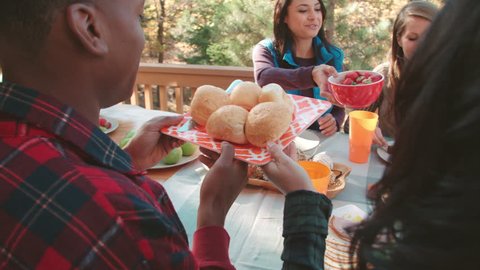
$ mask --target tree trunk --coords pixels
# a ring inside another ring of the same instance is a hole
[[[327,0],[329,1],[324,1],[324,3],[326,7],[327,14],[325,22],[325,31],[326,37],[329,42],[331,42],[333,38],[335,30],[335,9],[336,1],[338,0]]]
[[[163,63],[164,59],[164,51],[165,47],[164,40],[165,33],[164,32],[164,24],[166,12],[165,11],[165,0],[159,0],[158,3],[156,1],[157,17],[157,23],[158,21],[157,30],[157,41],[159,46],[158,63]]]

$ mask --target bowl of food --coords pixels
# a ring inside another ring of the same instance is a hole
[[[369,106],[376,101],[380,94],[384,83],[384,77],[381,73],[370,71],[359,70],[357,71],[347,71],[339,73],[337,77],[330,76],[328,79],[328,86],[335,98],[339,103],[347,107],[357,109],[364,108]]]

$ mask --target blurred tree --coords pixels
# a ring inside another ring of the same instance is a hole
[[[338,1],[335,12],[335,33],[333,42],[344,50],[346,57],[345,64],[348,69],[370,69],[384,61],[389,49],[392,24],[399,6],[403,5],[394,0],[371,0],[367,1]],[[395,6],[394,2],[398,3]]]
[[[333,41],[333,37],[335,30],[335,9],[337,2],[337,0],[329,0],[324,2],[326,9],[327,13],[327,17],[325,21],[325,32],[328,40]]]
[[[326,2],[336,2],[335,9],[335,32],[333,42],[345,51],[346,58],[345,62],[347,69],[371,69],[377,65],[387,60],[387,55],[391,45],[391,33],[394,21],[399,11],[410,0],[397,1],[399,0],[364,0],[360,1],[332,0]],[[433,2],[440,7],[445,0],[434,0]]]
[[[272,25],[271,19],[273,0],[204,0],[191,6],[191,9],[185,10],[177,23],[177,27],[175,39],[180,42],[185,42],[191,50],[185,52],[180,58],[189,64],[241,65],[242,66],[251,65],[251,49],[255,44],[266,36],[270,36]]]
[[[175,42],[172,36],[172,32],[175,27],[175,23],[184,10],[188,10],[188,6],[192,4],[192,0],[179,0],[175,1],[171,0],[147,0],[145,4],[144,17],[142,24],[145,32],[146,45],[143,54],[142,61],[149,62],[153,62],[153,61],[161,63],[165,60],[168,62],[172,62],[171,52],[176,50],[175,47]]]
[[[201,1],[185,0],[147,0],[144,23],[147,45],[144,53],[145,61],[155,58],[160,62],[179,62],[195,64],[245,66],[251,66],[251,49],[259,41],[266,37],[272,37],[273,6],[276,0],[205,0]],[[389,50],[392,25],[398,10],[410,0],[324,0],[327,10],[326,30],[328,36],[334,44],[345,50],[347,69],[370,69],[384,61]],[[445,0],[433,0],[436,4],[441,4]]]
[[[160,48],[158,58],[158,63],[162,63],[164,59],[164,51],[165,47],[164,40],[165,33],[164,29],[165,13],[165,0],[155,0],[154,3],[155,3],[157,19],[157,42]]]

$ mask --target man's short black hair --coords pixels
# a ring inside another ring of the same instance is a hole
[[[51,25],[55,14],[58,10],[74,2],[80,2],[75,0],[0,0],[0,40],[8,44],[13,44],[29,52],[34,53],[38,51],[42,46],[46,37],[49,33],[51,29]]]

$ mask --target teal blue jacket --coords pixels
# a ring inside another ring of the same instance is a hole
[[[342,50],[332,45],[326,47],[319,37],[315,37],[312,41],[314,46],[315,59],[311,66],[300,66],[295,60],[292,50],[291,43],[287,43],[285,47],[285,53],[281,59],[277,52],[271,39],[262,40],[254,49],[252,53],[254,64],[255,79],[262,84],[272,83],[272,82],[280,84],[288,93],[303,96],[307,93],[303,90],[312,89],[313,98],[324,100],[326,99],[320,95],[320,90],[313,81],[311,74],[313,69],[316,65],[325,64],[335,67],[338,72],[341,72],[343,68],[344,54]],[[338,130],[342,126],[345,116],[345,111],[342,107],[333,106],[325,113],[330,113],[334,116]],[[319,127],[315,121],[309,129],[317,130]],[[270,66],[278,70],[274,73],[266,71]],[[296,71],[292,78],[292,71]],[[287,88],[285,85],[291,85]]]
[[[342,50],[332,45],[327,49],[319,37],[315,37],[313,40],[315,52],[316,65],[327,64],[333,66],[338,72],[342,72],[343,68],[344,54]],[[272,56],[276,67],[280,67],[280,63],[278,60],[278,55],[274,47],[272,39],[264,39],[259,43],[263,46],[268,49]],[[287,42],[285,53],[283,57],[283,61],[284,61],[293,69],[300,67],[295,61],[291,49],[291,45]],[[314,98],[324,100],[326,99],[320,95],[320,91],[319,87],[314,87],[313,90]],[[290,94],[301,95],[301,90],[288,90],[287,92]]]

